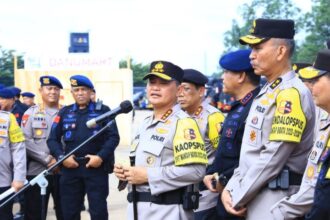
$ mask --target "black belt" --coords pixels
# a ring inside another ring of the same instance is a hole
[[[296,173],[292,171],[289,171],[289,185],[301,185],[303,175],[301,174]]]
[[[151,193],[149,192],[136,192],[136,201],[139,202],[151,202],[157,204],[167,205],[178,204],[183,204],[183,198],[184,188],[181,188],[179,189],[167,192],[157,195],[151,195]],[[127,196],[127,200],[131,203],[133,199],[132,196],[132,192],[129,192]]]

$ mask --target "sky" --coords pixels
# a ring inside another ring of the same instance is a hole
[[[194,68],[209,76],[219,68],[218,62],[223,50],[223,37],[225,32],[230,30],[233,18],[239,20],[239,6],[250,1],[243,0],[115,0],[0,0],[0,45],[5,49],[14,49],[20,54],[26,54],[36,56],[64,56],[68,54],[70,32],[89,32],[90,44],[90,54],[100,56],[110,56],[119,60],[131,57],[135,62],[147,64],[155,60],[165,60],[173,62],[183,68]],[[310,10],[311,0],[294,0],[298,7],[305,12]]]

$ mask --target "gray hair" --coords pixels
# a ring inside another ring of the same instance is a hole
[[[295,48],[295,43],[294,39],[288,39],[278,38],[274,38],[275,42],[278,45],[283,44],[288,48],[289,54],[290,59],[293,56]]]

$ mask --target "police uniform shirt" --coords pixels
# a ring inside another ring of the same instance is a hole
[[[260,87],[258,87],[247,94],[240,100],[233,102],[222,127],[221,133],[221,137],[215,160],[212,165],[207,168],[207,174],[213,174],[217,171],[219,175],[222,174],[228,179],[233,175],[234,169],[238,167],[240,152],[246,119],[250,109],[252,102],[254,98],[260,91]]]
[[[205,144],[205,148],[208,158],[208,164],[211,165],[215,157],[215,152],[218,146],[220,135],[219,137],[220,132],[225,116],[216,108],[210,105],[205,101],[198,108],[194,114],[189,116],[195,119],[198,124],[201,133]],[[206,189],[204,190],[200,189],[200,193],[201,195],[199,199],[199,208],[193,211],[197,212],[202,211],[216,206],[217,203],[218,193],[214,193]]]
[[[299,191],[295,194],[289,197],[284,198],[272,207],[271,211],[275,220],[292,219],[303,216],[311,209],[313,203],[314,197],[314,193],[317,180],[320,169],[320,159],[326,148],[330,146],[330,117],[327,117],[325,121],[324,118],[320,118],[318,125],[319,129],[317,136],[315,140],[314,145],[308,158],[307,164]]]
[[[181,188],[201,181],[205,173],[205,165],[208,163],[203,141],[197,125],[196,121],[190,118],[186,113],[181,110],[179,105],[175,105],[172,109],[170,109],[158,120],[153,119],[153,116],[147,117],[143,122],[140,128],[132,143],[132,150],[131,154],[135,156],[135,166],[147,167],[148,184],[140,185],[135,186],[138,192],[151,192],[152,195],[156,195]],[[182,205],[178,204],[168,205],[163,205],[147,202],[138,202],[138,219],[191,219],[193,214],[192,210],[188,211],[183,209]],[[128,210],[128,219],[133,219],[132,203],[129,203]],[[129,184],[129,191],[131,190]]]
[[[205,148],[207,153],[209,165],[213,162],[215,156],[214,154],[218,146],[219,140],[219,135],[225,116],[216,108],[210,105],[205,101],[204,101],[201,106],[199,106],[195,113],[190,116],[195,119],[198,124],[201,133],[205,144]]]
[[[271,219],[269,209],[273,204],[286,196],[285,194],[294,193],[290,190],[284,191],[267,191],[267,183],[278,176],[284,166],[287,166],[291,171],[299,174],[303,174],[307,162],[306,158],[313,144],[313,132],[315,120],[315,113],[313,100],[310,92],[300,80],[296,78],[294,72],[288,72],[277,79],[272,83],[266,84],[262,89],[253,102],[247,119],[242,144],[239,165],[225,188],[231,193],[233,207],[247,206],[247,219]]]
[[[13,180],[18,181],[24,182],[26,177],[26,154],[25,150],[24,137],[22,131],[18,125],[14,115],[8,112],[0,111],[0,187],[6,187],[10,186]]]
[[[75,104],[63,107],[55,118],[53,122],[51,130],[47,143],[51,153],[51,155],[58,159],[61,156],[66,154],[74,149],[88,138],[94,134],[109,122],[108,120],[99,125],[94,128],[89,128],[85,125],[87,121],[111,110],[104,104],[100,110],[95,110],[95,102],[90,102],[88,106],[84,109],[81,109]],[[113,157],[114,151],[119,142],[119,136],[116,124],[114,123],[104,131],[104,132],[74,153],[75,157],[84,157],[88,154],[97,155],[101,157],[103,161],[102,166],[98,168],[88,169],[84,166],[80,166],[75,169],[68,169],[64,167],[62,169],[63,174],[70,173],[73,175],[80,175],[84,173],[88,175],[103,174],[105,172],[104,168],[105,162],[109,161],[110,158]],[[65,147],[61,144],[63,139]]]
[[[51,159],[50,152],[46,142],[49,135],[51,129],[52,123],[55,117],[59,110],[58,108],[51,108],[45,107],[41,104],[30,107],[25,113],[22,118],[22,122],[21,126],[26,140],[26,145],[27,155],[29,159],[28,166],[27,175],[37,175],[41,172],[47,169],[47,165]]]

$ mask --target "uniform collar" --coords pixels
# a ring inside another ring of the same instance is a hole
[[[259,93],[260,89],[260,88],[258,85],[256,88],[248,93],[241,99],[233,102],[233,104],[231,106],[232,109],[234,106],[239,104],[243,106],[247,105],[250,101],[252,101],[255,96]]]
[[[195,112],[193,113],[193,117],[197,118],[200,117],[201,114],[203,110],[203,106],[201,106],[203,105],[199,106]]]
[[[95,103],[91,101],[90,101],[87,107],[89,111],[94,111],[95,109]],[[76,111],[80,109],[79,108],[77,104],[78,103],[75,103],[72,108],[72,111]]]

